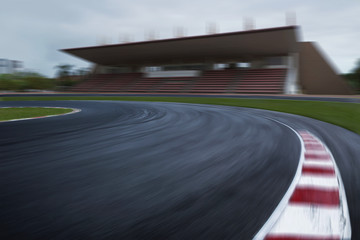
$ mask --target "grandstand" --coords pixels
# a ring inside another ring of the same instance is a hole
[[[256,93],[279,94],[284,93],[284,88],[286,73],[286,69],[282,68],[275,69],[249,69],[241,71],[241,80],[237,83],[235,91],[237,93],[244,93],[249,94]]]
[[[297,93],[320,94],[351,94],[352,91],[329,63],[314,42],[299,42],[298,35],[300,29],[297,25],[284,27],[206,35],[108,45],[66,49],[62,51],[94,63],[93,73],[84,81],[69,89],[70,91],[83,92],[113,92],[136,93],[176,93],[199,94],[293,94]]]

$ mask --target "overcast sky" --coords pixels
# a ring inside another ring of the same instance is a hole
[[[133,41],[143,41],[147,32],[154,32],[157,38],[172,38],[175,27],[184,27],[187,36],[206,34],[207,23],[215,23],[220,33],[224,32],[239,31],[244,29],[244,18],[251,17],[254,21],[256,29],[285,26],[285,16],[287,12],[296,13],[296,23],[301,26],[301,41],[317,41],[322,49],[334,64],[339,72],[349,72],[354,66],[356,59],[360,58],[360,0],[329,0],[325,1],[311,0],[292,1],[288,0],[250,0],[246,1],[236,0],[194,0],[190,1],[152,0],[75,0],[71,1],[37,0],[2,0],[0,6],[0,58],[23,61],[26,69],[39,72],[48,76],[53,77],[55,73],[55,66],[59,64],[74,64],[77,68],[89,66],[89,63],[58,51],[59,49],[97,45],[105,40],[109,43],[119,43],[122,39],[127,38]]]

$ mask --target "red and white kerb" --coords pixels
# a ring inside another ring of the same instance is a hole
[[[300,131],[299,134],[303,142],[304,151],[302,151],[303,157],[301,168],[301,173],[286,205],[278,217],[267,230],[266,234],[259,238],[259,234],[253,239],[280,240],[310,239],[319,240],[330,239],[328,240],[351,239],[351,230],[347,202],[341,177],[333,157],[328,148],[317,137],[306,131]]]

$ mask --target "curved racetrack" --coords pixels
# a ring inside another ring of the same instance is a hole
[[[354,239],[360,238],[358,227],[360,223],[360,136],[337,126],[299,116],[262,110],[219,106],[171,103],[88,101],[30,101],[26,102],[0,102],[0,106],[50,106],[80,108],[80,113],[49,118],[0,123],[0,189],[1,193],[0,210],[0,239],[251,239],[266,221],[286,191],[293,178],[299,161],[300,147],[299,140],[292,130],[268,118],[276,119],[297,129],[310,130],[324,141],[332,151],[341,172],[347,195]]]

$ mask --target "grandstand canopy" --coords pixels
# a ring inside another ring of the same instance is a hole
[[[297,26],[289,26],[284,27],[225,33],[167,39],[119,44],[63,49],[64,52],[97,64],[107,66],[125,66],[133,65],[142,66],[146,65],[150,66],[174,64],[185,64],[215,62],[240,62],[268,56],[281,56],[293,52],[297,52]]]

